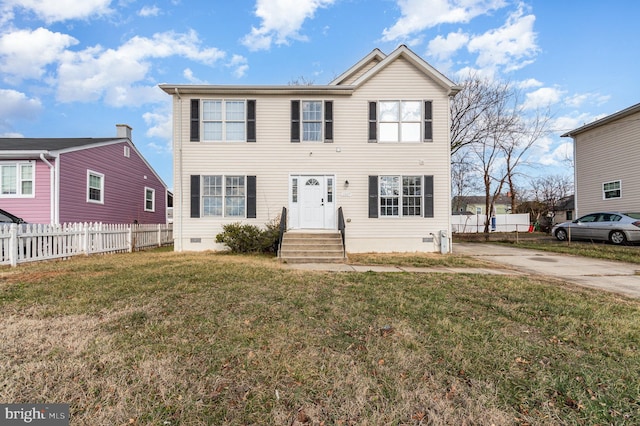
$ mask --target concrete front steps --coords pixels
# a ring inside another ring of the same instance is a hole
[[[289,231],[284,234],[279,257],[282,262],[291,263],[343,263],[345,260],[344,251],[340,232],[334,231],[302,232],[304,231]]]

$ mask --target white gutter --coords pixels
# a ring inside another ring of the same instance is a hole
[[[50,223],[55,225],[56,221],[56,215],[57,207],[55,176],[55,166],[45,158],[45,153],[40,153],[40,159],[49,167],[50,173]]]

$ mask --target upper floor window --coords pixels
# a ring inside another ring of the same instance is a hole
[[[291,142],[322,142],[329,143],[333,141],[333,101],[307,101],[293,100],[291,103]]]
[[[20,162],[16,163],[0,163],[0,197],[30,197],[34,196],[34,179],[35,169],[32,162]]]
[[[155,190],[151,188],[145,187],[145,211],[154,212],[155,210]]]
[[[246,107],[244,100],[202,100],[202,117],[203,141],[245,141],[246,115],[245,111]]]
[[[411,142],[432,141],[433,137],[432,116],[432,101],[400,100],[386,100],[382,101],[369,103],[369,142]]]
[[[621,198],[621,180],[603,183],[603,198],[606,199],[617,198]]]
[[[88,170],[87,175],[87,202],[97,203],[104,204],[104,176],[103,174]]]

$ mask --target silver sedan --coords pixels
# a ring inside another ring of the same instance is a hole
[[[597,240],[608,241],[613,244],[620,245],[629,242],[636,242],[640,241],[640,213],[597,212],[589,214],[581,217],[571,222],[566,222],[555,225],[552,229],[552,233],[558,240],[563,241],[575,239]]]

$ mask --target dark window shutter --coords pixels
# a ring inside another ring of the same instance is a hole
[[[369,176],[369,218],[378,218],[378,176]]]
[[[195,142],[200,142],[200,131],[199,113],[200,99],[191,99],[190,125],[190,141]]]
[[[256,176],[247,176],[247,218],[252,219],[256,219]]]
[[[333,101],[325,101],[324,107],[325,111],[324,119],[325,131],[325,143],[329,143],[333,142]]]
[[[370,143],[374,143],[377,142],[377,102],[369,102],[369,110],[368,117],[369,128],[368,132],[369,136],[368,138]]]
[[[256,176],[247,176],[247,218],[256,218],[257,205],[256,204],[257,197],[256,194]]]
[[[256,100],[247,100],[247,124],[246,122],[247,130],[246,128],[247,134],[247,142],[256,142]]]
[[[300,100],[292,100],[291,103],[291,142],[300,142]]]
[[[424,115],[425,119],[424,124],[424,141],[433,141],[433,129],[432,124],[433,126],[432,111],[432,101],[424,101]]]
[[[190,205],[191,209],[190,218],[200,218],[200,175],[191,175],[190,194],[191,194]]]
[[[433,190],[434,192],[433,181],[433,176],[432,175],[428,176],[424,176],[424,218],[434,218],[434,197]]]

